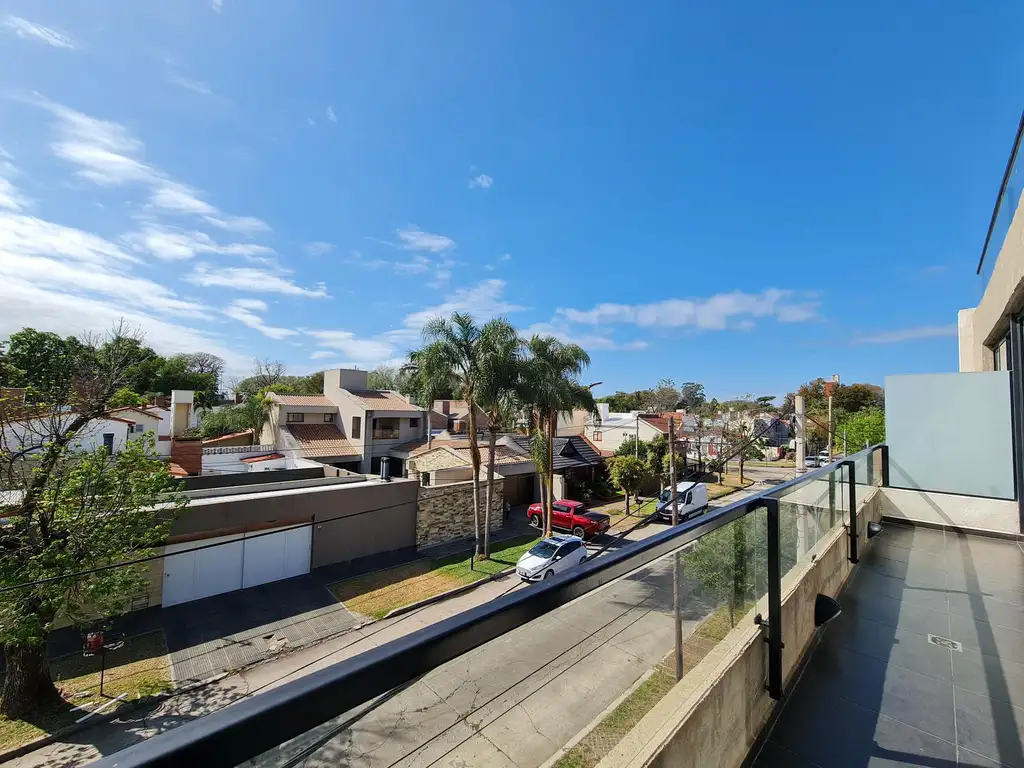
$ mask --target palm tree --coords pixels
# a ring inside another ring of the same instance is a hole
[[[490,519],[494,481],[495,448],[498,432],[513,422],[520,407],[518,395],[520,384],[523,340],[519,337],[514,327],[502,318],[491,321],[484,326],[481,339],[480,377],[477,388],[477,401],[487,417],[489,434],[486,488],[483,527],[483,557],[490,557]]]
[[[476,555],[481,556],[479,480],[480,454],[477,436],[477,412],[481,392],[487,397],[491,380],[499,377],[498,371],[503,367],[496,362],[496,352],[509,344],[511,339],[518,343],[518,337],[514,328],[504,319],[493,319],[480,328],[469,314],[455,312],[450,319],[436,318],[428,322],[423,329],[425,347],[415,354],[415,363],[423,390],[423,398],[430,403],[440,394],[453,394],[466,401],[468,412],[468,433],[471,465]]]
[[[579,345],[562,342],[551,336],[542,337],[534,335],[528,345],[530,358],[524,367],[524,379],[522,387],[526,401],[533,409],[537,429],[546,431],[547,457],[544,468],[546,505],[545,512],[545,533],[550,536],[553,499],[553,442],[556,435],[558,415],[564,413],[571,414],[574,409],[581,408],[596,412],[596,405],[590,388],[580,384],[577,378],[590,363],[589,355]]]

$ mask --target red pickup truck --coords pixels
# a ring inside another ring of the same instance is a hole
[[[589,538],[610,528],[610,516],[588,511],[582,502],[571,500],[559,500],[553,503],[552,528],[569,531],[574,535],[583,538]],[[528,518],[531,524],[536,527],[541,527],[543,522],[543,507],[541,503],[534,503],[528,509]]]

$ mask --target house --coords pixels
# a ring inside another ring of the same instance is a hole
[[[395,448],[412,440],[425,437],[428,429],[428,412],[397,392],[386,390],[370,390],[367,385],[367,372],[353,369],[325,370],[323,395],[293,395],[268,393],[272,406],[260,441],[287,454],[300,456],[351,471],[374,474],[379,473],[383,457],[391,458],[391,475],[402,475],[402,457],[392,455]]]
[[[5,421],[1,446],[6,450],[23,452],[29,457],[43,448],[57,431],[66,429],[77,416],[73,412],[28,416],[18,420]],[[102,447],[112,454],[123,451],[134,432],[136,421],[111,415],[93,419],[76,433],[70,445],[72,450],[90,452]]]
[[[408,476],[418,478],[423,487],[433,487],[466,481],[472,478],[470,451],[468,440],[464,439],[434,440],[428,445],[423,441],[400,447],[396,452],[407,457],[406,465]],[[531,503],[539,497],[535,465],[531,456],[516,440],[502,435],[496,443],[494,467],[494,476],[503,481],[505,501],[512,505]],[[487,473],[488,450],[486,445],[480,445],[481,462],[479,478],[486,481]]]
[[[442,415],[446,421],[442,428],[452,434],[464,434],[468,430],[469,420],[469,406],[465,400],[435,400],[432,405],[432,411]],[[485,413],[479,406],[475,406],[477,428],[479,432],[486,429],[489,421]],[[436,422],[432,417],[432,426]]]
[[[576,409],[569,413],[559,413],[558,416],[556,430],[556,436],[563,437],[573,435],[580,435],[584,434],[586,425],[590,422],[593,414],[585,409]]]
[[[138,440],[147,436],[152,440],[158,455],[165,456],[170,456],[170,441],[160,439],[161,426],[164,418],[158,411],[135,407],[127,406],[114,409],[108,413],[112,416],[126,419],[135,423],[129,434],[129,439]]]
[[[556,437],[552,442],[554,485],[555,498],[566,497],[571,487],[586,483],[594,483],[598,478],[598,473],[604,464],[604,458],[598,449],[582,435],[564,437]],[[532,456],[533,437],[515,435],[509,437],[527,456]]]
[[[640,417],[643,413],[639,411],[623,412],[611,412],[608,403],[598,403],[598,415],[590,415],[584,425],[582,434],[603,453],[613,454],[628,439],[638,439],[646,442],[654,439],[659,432],[647,422],[641,423]]]

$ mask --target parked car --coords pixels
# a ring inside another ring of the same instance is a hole
[[[610,525],[610,516],[588,511],[583,503],[575,500],[557,500],[552,507],[552,528],[569,531],[574,535],[582,539],[589,538],[608,529]],[[541,503],[534,503],[528,509],[528,517],[530,524],[540,528],[543,520],[543,507]]]
[[[516,567],[517,574],[525,581],[535,581],[549,578],[585,561],[588,553],[582,538],[577,536],[557,535],[539,542],[535,546],[521,556]]]
[[[815,468],[820,466],[819,457],[812,455],[805,456],[805,467],[810,468]]]
[[[681,482],[676,485],[676,494],[678,498],[678,507],[679,521],[683,522],[706,512],[708,508],[708,492],[705,483]],[[662,519],[671,520],[672,514],[672,502],[673,494],[671,488],[665,488],[660,494],[656,508],[657,513]]]
[[[818,458],[819,466],[824,466],[830,463],[830,457],[828,451],[824,450],[818,453]]]

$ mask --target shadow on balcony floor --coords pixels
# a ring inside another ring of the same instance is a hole
[[[1024,766],[1024,549],[1016,542],[887,524],[884,531],[856,569],[841,598],[844,613],[826,628],[754,766],[842,768],[860,766]]]

